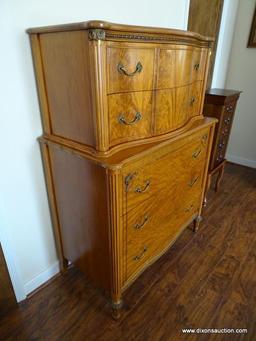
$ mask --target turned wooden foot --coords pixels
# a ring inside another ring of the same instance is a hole
[[[198,231],[199,225],[202,220],[202,216],[200,215],[199,215],[194,219],[193,224],[194,224],[193,228],[193,231],[196,232]]]
[[[114,320],[118,320],[121,316],[121,312],[123,304],[122,300],[121,300],[117,302],[112,302],[112,317]]]

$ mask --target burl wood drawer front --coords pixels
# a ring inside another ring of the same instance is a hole
[[[203,49],[194,48],[180,49],[175,49],[172,47],[168,48],[160,48],[158,51],[158,62],[156,75],[157,75],[156,89],[164,89],[178,87],[186,85],[199,80],[203,80],[207,57],[207,50]]]
[[[183,126],[194,116],[199,115],[199,111],[201,102],[202,94],[202,89],[203,85],[201,81],[197,81],[189,85],[175,88],[172,89],[158,90],[155,93],[155,135],[162,134],[178,129]]]
[[[146,91],[142,92],[136,92],[108,95],[109,121],[109,140],[111,146],[120,143],[132,140],[140,139],[148,137],[151,135],[151,127],[152,105],[152,91]]]
[[[203,167],[201,166],[189,171],[178,179],[171,178],[173,174],[170,174],[170,182],[168,191],[162,192],[139,205],[129,212],[126,217],[127,225],[127,244],[126,248],[127,256],[127,279],[143,267],[145,263],[160,253],[164,246],[168,246],[179,232],[182,225],[188,222],[199,210],[202,191]]]
[[[202,80],[204,76],[205,69],[207,57],[207,51],[204,49],[198,49],[194,49],[182,50],[176,50],[176,62],[177,68],[176,66],[177,71],[176,78],[176,86],[180,86],[188,84],[198,80]]]
[[[202,92],[203,85],[202,81],[198,81],[193,83],[192,83],[189,88],[189,107],[188,109],[189,113],[189,117],[192,117],[200,114],[200,107],[202,96],[203,95]]]
[[[115,93],[129,91],[151,90],[153,87],[153,78],[154,56],[155,52],[153,48],[144,48],[126,47],[123,45],[125,47],[107,47],[107,75],[108,79],[107,84],[108,93]]]
[[[208,130],[204,130],[203,132],[197,133],[180,141],[177,141],[172,150],[170,150],[170,146],[167,146],[160,151],[151,154],[151,156],[140,161],[137,166],[131,167],[127,167],[127,169],[124,173],[124,190],[125,202],[126,202],[124,214],[151,197],[155,198],[161,194],[166,193],[172,189],[173,181],[177,181],[180,183],[190,183],[192,188],[196,182],[200,182],[198,175],[193,173],[195,171],[200,173],[201,169],[204,167],[206,154],[208,143]]]

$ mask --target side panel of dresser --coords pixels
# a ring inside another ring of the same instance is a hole
[[[118,303],[121,297],[123,252],[122,221],[119,216],[122,211],[122,201],[119,197],[123,187],[120,187],[121,177],[117,171],[106,169],[96,162],[79,155],[65,148],[49,143],[45,143],[41,140],[45,172],[53,223],[58,254],[61,264],[67,266],[67,261],[71,261],[79,268],[99,287],[109,292],[114,303]]]
[[[98,119],[98,112],[101,110],[100,95],[96,86],[103,81],[97,63],[101,63],[99,52],[97,47],[97,43],[89,41],[87,31],[77,31],[35,34],[30,35],[31,44],[39,98],[44,133],[66,138],[89,146],[96,146],[97,141],[102,139],[98,132],[97,125],[102,127],[102,123]],[[96,76],[93,72],[97,72]]]

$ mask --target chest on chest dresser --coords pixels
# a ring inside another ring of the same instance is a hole
[[[142,271],[164,253],[188,224],[193,221],[197,229],[200,219],[215,120],[203,118],[202,112],[211,40],[192,33],[174,30],[121,25],[95,21],[84,23],[56,26],[29,30],[36,74],[44,133],[40,140],[51,209],[61,267],[63,272],[69,261],[73,262],[98,286],[109,292],[112,301],[114,316],[118,317],[124,291]]]

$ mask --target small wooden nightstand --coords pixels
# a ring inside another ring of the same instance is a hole
[[[217,118],[218,122],[216,126],[215,131],[211,156],[209,168],[208,180],[208,184],[207,188],[209,188],[211,183],[212,176],[218,172],[217,178],[215,184],[215,190],[217,193],[224,171],[224,167],[226,162],[225,155],[234,117],[237,102],[240,95],[241,91],[214,88],[207,91],[205,97],[203,113],[204,116],[213,117]]]

